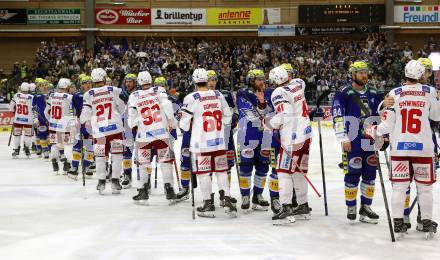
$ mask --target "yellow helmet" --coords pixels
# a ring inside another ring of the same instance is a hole
[[[84,73],[81,73],[83,74],[78,75],[78,79],[81,80],[83,77],[88,76]]]
[[[217,79],[217,75],[215,71],[213,70],[208,70],[207,72],[208,76],[208,80],[215,80]]]
[[[80,84],[90,83],[92,82],[92,78],[89,76],[85,75],[81,77],[80,80]]]
[[[265,77],[265,75],[263,71],[259,69],[253,69],[249,71],[247,75],[248,79],[264,79]]]
[[[124,79],[127,80],[131,80],[136,81],[137,79],[137,78],[136,74],[130,73],[126,75]]]
[[[167,84],[167,82],[165,78],[161,76],[160,77],[156,77],[154,81],[154,86],[166,86]]]
[[[293,73],[293,68],[291,64],[289,63],[284,63],[279,66],[283,68],[289,73]]]
[[[353,63],[350,66],[349,70],[351,73],[366,70],[368,71],[368,64],[366,62],[362,61],[357,61]]]
[[[432,70],[433,66],[432,61],[428,58],[419,58],[418,61],[422,63],[425,68],[425,69],[429,69]]]
[[[36,77],[35,82],[37,85],[42,84],[46,83],[44,82],[46,81],[42,78],[37,78]]]

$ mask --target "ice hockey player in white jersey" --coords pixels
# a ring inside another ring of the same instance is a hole
[[[149,198],[148,193],[151,171],[151,162],[155,152],[159,163],[163,178],[164,188],[166,195],[166,199],[170,201],[170,205],[174,201],[176,197],[173,186],[174,182],[173,175],[173,167],[174,156],[170,132],[171,130],[176,128],[177,122],[174,117],[174,113],[172,105],[165,91],[158,91],[158,87],[152,87],[152,77],[148,71],[144,71],[139,73],[137,80],[142,89],[134,92],[130,95],[128,103],[129,108],[128,113],[128,124],[130,128],[137,128],[136,138],[135,136],[137,150],[135,154],[139,163],[140,181],[140,187],[137,195],[132,198],[137,203],[143,203]]]
[[[12,154],[13,158],[17,158],[20,152],[21,138],[24,133],[23,141],[25,154],[29,159],[30,155],[30,148],[32,144],[34,117],[32,109],[33,95],[29,94],[30,87],[28,82],[24,82],[20,85],[20,89],[19,93],[16,93],[11,101],[10,106],[10,111],[14,112],[13,130],[13,134],[14,150]]]
[[[276,67],[270,71],[269,78],[277,87],[273,92],[271,96],[271,100],[274,106],[276,114],[269,120],[265,122],[265,126],[271,129],[279,129],[281,142],[281,146],[277,161],[277,170],[279,185],[280,201],[283,209],[273,216],[274,225],[281,225],[294,223],[295,219],[294,215],[302,219],[310,219],[310,212],[307,195],[308,188],[306,180],[304,176],[308,170],[308,165],[309,151],[311,139],[311,128],[306,101],[304,95],[304,85],[302,81],[296,80],[289,81],[288,73],[283,67]],[[296,198],[299,205],[297,209],[292,209],[292,202],[293,190],[295,188]]]
[[[394,232],[400,235],[406,232],[407,226],[404,222],[403,216],[406,192],[412,180],[415,180],[420,208],[423,230],[428,238],[436,232],[437,224],[432,220],[433,202],[432,185],[436,180],[436,174],[433,166],[434,148],[431,126],[429,120],[440,121],[440,104],[436,90],[432,87],[418,83],[426,71],[420,61],[412,60],[405,65],[405,74],[406,82],[401,86],[390,91],[390,97],[394,98],[394,105],[382,114],[382,121],[376,131],[377,136],[383,136],[389,134],[391,148],[391,174],[390,179],[393,184],[392,206],[394,226]]]
[[[68,78],[60,78],[58,82],[57,87],[54,93],[50,94],[45,110],[45,115],[49,122],[49,141],[51,146],[50,156],[52,163],[54,173],[59,171],[58,158],[63,162],[63,170],[67,175],[67,172],[70,168],[70,164],[64,154],[60,154],[60,150],[64,150],[64,145],[70,142],[70,131],[69,129],[72,117],[72,95],[68,93],[71,82]]]
[[[191,138],[190,145],[192,173],[197,175],[197,182],[201,189],[204,204],[197,208],[197,214],[202,217],[215,217],[215,208],[211,197],[212,189],[211,174],[216,175],[219,190],[224,190],[225,194],[225,212],[232,217],[236,216],[237,210],[231,201],[229,184],[227,172],[228,168],[227,155],[228,139],[225,138],[225,125],[231,124],[232,113],[223,95],[218,90],[211,90],[207,87],[208,77],[207,70],[200,68],[194,71],[192,77],[197,90],[191,93],[186,96],[181,110],[182,116],[179,123],[180,128],[184,131],[191,131]]]
[[[122,155],[124,150],[123,141],[123,126],[122,115],[125,109],[125,104],[120,98],[121,89],[106,85],[106,72],[101,68],[92,69],[91,76],[95,87],[85,93],[83,99],[83,107],[80,118],[81,125],[89,121],[92,128],[93,143],[96,166],[96,175],[98,179],[97,189],[101,195],[105,189],[106,179],[106,158],[111,152],[112,164],[111,186],[113,194],[119,194],[122,188],[119,181],[122,168]]]

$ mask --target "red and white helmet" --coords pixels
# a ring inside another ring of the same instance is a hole
[[[408,62],[405,67],[405,77],[412,79],[418,80],[424,75],[425,71],[425,67],[420,61],[414,60],[412,60]]]
[[[289,80],[287,71],[283,68],[279,66],[271,70],[269,74],[269,80],[276,84],[277,85],[281,85],[285,83]]]

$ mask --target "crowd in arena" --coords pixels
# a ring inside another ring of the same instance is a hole
[[[422,49],[414,50],[410,44],[387,43],[383,34],[374,33],[361,40],[344,40],[327,38],[303,40],[275,40],[260,39],[238,40],[212,40],[161,38],[154,38],[142,40],[112,39],[97,38],[93,50],[86,50],[85,41],[73,40],[69,42],[56,40],[42,41],[36,52],[35,63],[17,62],[13,65],[12,74],[17,80],[15,86],[9,86],[10,90],[2,87],[0,96],[12,96],[21,81],[31,81],[36,78],[44,78],[54,84],[59,78],[66,77],[77,83],[78,76],[82,73],[90,74],[92,69],[98,67],[104,68],[112,80],[112,85],[121,87],[125,74],[149,70],[153,76],[164,75],[171,92],[182,99],[191,89],[191,72],[198,67],[204,67],[217,71],[219,88],[236,90],[246,85],[246,75],[251,68],[263,69],[267,77],[270,69],[287,62],[292,63],[298,78],[302,78],[306,83],[306,98],[312,103],[322,92],[328,89],[336,91],[349,82],[348,66],[355,60],[361,59],[370,64],[371,72],[370,85],[375,87],[381,92],[391,89],[400,83],[403,77],[402,72],[405,64],[412,58],[426,57],[439,47],[431,38]]]

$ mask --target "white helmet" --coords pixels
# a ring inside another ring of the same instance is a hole
[[[29,83],[25,82],[23,82],[20,86],[20,91],[24,92],[28,92],[30,89]]]
[[[287,82],[289,78],[288,75],[287,71],[283,68],[281,67],[277,67],[273,69],[272,69],[269,74],[269,80],[276,84],[277,85],[281,85]]]
[[[69,79],[65,78],[60,78],[57,85],[57,88],[62,89],[66,89],[71,86],[71,81]]]
[[[199,69],[195,69],[193,73],[192,78],[195,84],[199,83],[208,82],[208,75],[207,71],[203,68],[197,68]]]
[[[425,68],[423,64],[419,61],[415,60],[412,60],[408,62],[405,67],[405,77],[412,79],[418,80],[423,76],[425,72]]]
[[[36,88],[36,84],[34,83],[29,83],[29,91],[31,92],[35,92]]]
[[[92,80],[94,83],[101,82],[105,82],[107,75],[106,71],[104,69],[100,68],[96,68],[92,70],[91,75]]]
[[[139,73],[137,77],[137,81],[140,86],[142,86],[146,84],[152,84],[152,78],[149,72],[147,71],[143,71]]]

